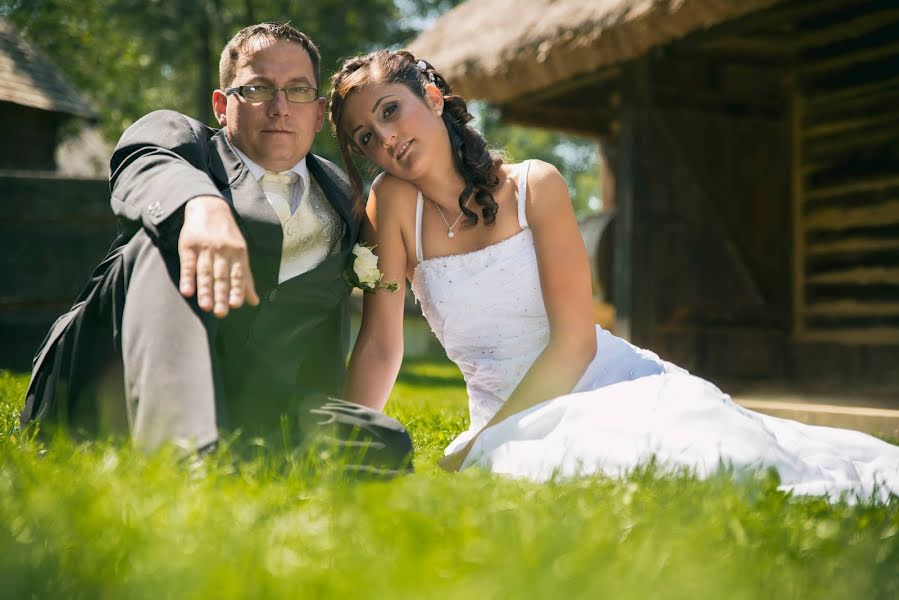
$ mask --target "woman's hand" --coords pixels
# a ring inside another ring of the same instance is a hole
[[[438,464],[443,469],[449,472],[459,471],[472,448],[477,438],[475,437],[467,444],[463,448],[441,458]]]
[[[450,472],[454,472],[459,470],[467,454],[460,451],[443,457],[439,460],[439,466],[444,470]]]

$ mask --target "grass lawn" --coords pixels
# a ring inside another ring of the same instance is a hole
[[[448,362],[434,361],[406,364],[388,410],[410,428],[416,447],[416,474],[395,481],[350,484],[328,475],[310,478],[289,452],[267,449],[235,471],[223,454],[194,466],[179,464],[170,452],[145,456],[115,442],[38,444],[15,437],[13,429],[27,377],[0,373],[0,597],[7,598],[442,598],[806,599],[829,598],[899,598],[899,497],[884,505],[832,505],[819,499],[791,498],[777,491],[773,475],[735,482],[724,475],[700,482],[688,476],[660,476],[650,466],[620,481],[599,477],[541,485],[500,478],[473,471],[450,475],[435,467],[442,447],[466,426],[466,397],[458,372]]]

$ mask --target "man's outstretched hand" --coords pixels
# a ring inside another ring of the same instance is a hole
[[[221,198],[214,196],[200,196],[187,201],[184,211],[184,223],[179,236],[178,249],[180,264],[180,292],[185,297],[191,297],[196,293],[199,307],[206,312],[212,311],[218,319],[225,317],[231,309],[240,308],[245,302],[254,306],[260,304],[250,267],[246,242],[235,221],[228,204]]]

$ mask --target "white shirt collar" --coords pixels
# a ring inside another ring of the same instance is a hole
[[[268,171],[253,161],[232,143],[231,146],[247,167],[258,182]],[[296,173],[304,182],[304,190],[309,190],[309,173],[306,161],[305,156],[292,167],[286,170]]]

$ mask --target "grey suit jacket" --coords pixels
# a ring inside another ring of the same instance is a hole
[[[348,287],[342,276],[360,231],[361,219],[353,210],[345,175],[334,164],[311,154],[307,156],[308,169],[346,226],[339,250],[309,272],[278,285],[282,240],[281,224],[253,176],[233,150],[224,133],[173,111],[156,111],[139,120],[123,134],[111,160],[111,206],[119,221],[119,234],[106,258],[97,268],[72,308],[56,322],[35,357],[33,373],[21,419],[22,424],[39,417],[66,419],[67,403],[120,349],[118,336],[130,270],[127,248],[132,240],[150,238],[165,258],[174,283],[178,269],[177,245],[186,201],[200,195],[222,196],[230,205],[247,243],[256,288],[263,302],[259,307],[243,307],[221,321],[207,318],[216,349],[218,382],[223,406],[229,405],[232,418],[221,413],[222,422],[243,425],[247,419],[263,421],[276,415],[291,397],[306,394],[340,394],[349,342]],[[58,398],[60,389],[66,390],[68,398]]]

